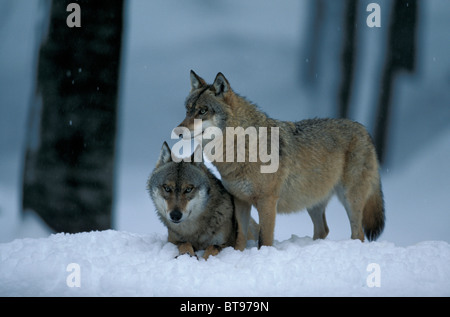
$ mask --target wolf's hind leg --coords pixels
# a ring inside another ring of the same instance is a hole
[[[337,192],[339,199],[344,206],[346,210],[350,222],[351,230],[351,239],[358,239],[364,242],[364,235],[362,225],[362,211],[364,206],[365,200],[363,200],[367,195],[367,191],[364,187],[362,181],[359,187],[355,186],[352,188],[339,188]]]
[[[328,203],[329,199],[326,199],[326,200],[313,206],[309,208],[307,208],[308,213],[310,216],[312,220],[314,228],[314,232],[313,237],[314,240],[319,239],[325,239],[329,232],[329,229],[327,225],[325,214],[325,210]]]

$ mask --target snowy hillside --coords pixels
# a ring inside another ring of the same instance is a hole
[[[313,241],[307,237],[301,238],[294,236],[282,242],[276,242],[274,247],[264,247],[260,250],[250,245],[242,252],[227,248],[207,261],[194,258],[186,255],[176,258],[177,248],[172,244],[166,242],[166,237],[161,235],[140,235],[109,230],[102,232],[83,233],[71,235],[58,234],[39,239],[21,239],[0,245],[0,296],[207,296],[450,296],[450,245],[445,242],[424,242],[408,247],[399,247],[387,242],[362,243],[358,241]]]

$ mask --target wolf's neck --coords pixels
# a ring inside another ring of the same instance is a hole
[[[222,146],[221,156],[221,160],[218,160],[214,157],[208,156],[212,163],[218,170],[221,175],[222,179],[231,179],[243,168],[248,168],[250,164],[242,164],[242,158],[246,162],[250,162],[250,140],[252,140],[252,148],[251,152],[254,153],[258,149],[254,147],[257,143],[259,139],[259,132],[262,127],[271,127],[275,125],[275,121],[269,118],[265,113],[261,111],[253,104],[241,96],[234,94],[227,103],[230,107],[221,139],[222,144],[216,142],[215,146]],[[252,168],[259,171],[260,161],[256,162],[252,160],[251,164]],[[240,147],[243,142],[239,140],[244,140],[244,150]],[[238,152],[240,158],[238,161]]]
[[[235,93],[230,103],[231,109],[231,113],[228,118],[227,122],[227,126],[232,127],[243,127],[241,128],[255,127],[257,128],[265,124],[268,116],[258,109],[257,106],[251,103],[244,98],[236,94]]]

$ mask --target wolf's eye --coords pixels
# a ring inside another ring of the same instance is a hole
[[[171,188],[169,186],[165,185],[163,185],[163,190],[164,188],[165,192],[171,192]]]
[[[199,110],[199,114],[202,115],[206,114],[208,110],[205,108]]]
[[[192,192],[193,188],[193,186],[190,186],[186,188],[184,192],[187,193],[188,193]]]

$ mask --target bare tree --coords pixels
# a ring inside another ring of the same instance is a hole
[[[343,45],[341,58],[342,66],[342,73],[339,93],[338,106],[338,116],[344,118],[348,117],[350,98],[353,84],[354,74],[354,67],[356,56],[356,28],[357,18],[358,0],[346,0],[345,4],[344,31]]]
[[[113,199],[116,129],[123,18],[123,1],[93,1],[81,0],[77,1],[81,9],[81,27],[69,27],[66,21],[69,14],[67,7],[72,1],[54,0],[51,5],[48,32],[40,47],[38,62],[36,97],[30,111],[30,130],[33,125],[38,127],[38,135],[28,134],[23,181],[23,210],[31,209],[38,213],[49,226],[56,231],[75,232],[107,229],[111,227],[111,216]]]
[[[391,108],[391,101],[396,73],[403,69],[411,72],[415,70],[416,44],[416,36],[418,5],[416,0],[394,0],[387,42],[386,58],[382,78],[380,97],[378,102],[376,119],[374,133],[374,141],[380,161],[383,163],[385,159],[386,145],[390,122]]]

